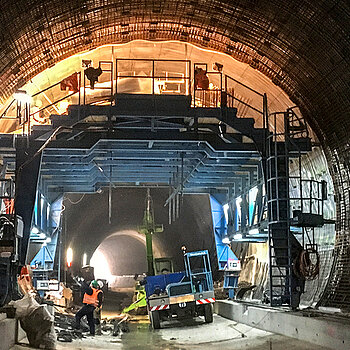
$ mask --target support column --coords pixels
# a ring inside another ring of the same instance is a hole
[[[21,241],[19,253],[19,262],[24,265],[26,262],[26,258],[27,254],[34,207],[35,203],[39,172],[41,161],[41,154],[36,154],[38,148],[34,147],[32,148],[28,147],[27,139],[23,138],[16,139],[16,181],[15,210],[16,215],[21,216],[24,224],[23,233],[23,237]]]

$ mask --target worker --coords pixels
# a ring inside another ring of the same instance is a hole
[[[196,67],[194,73],[195,88],[197,89],[199,88],[205,90],[209,89],[209,79],[207,75],[207,72],[202,69],[203,68]]]
[[[82,317],[86,315],[88,324],[90,329],[90,335],[94,336],[95,334],[94,309],[102,307],[103,299],[103,293],[101,289],[99,289],[99,285],[97,281],[93,280],[89,285],[84,281],[81,282],[81,289],[84,294],[83,301],[84,306],[78,311],[75,317],[76,323],[76,327],[80,329],[80,321]]]

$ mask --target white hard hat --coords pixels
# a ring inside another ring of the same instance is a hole
[[[100,289],[102,289],[104,284],[103,283],[103,282],[99,280],[97,281]]]

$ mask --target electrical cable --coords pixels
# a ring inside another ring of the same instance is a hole
[[[65,198],[65,200],[67,200],[72,204],[74,205],[80,203],[85,196],[85,192],[80,199],[78,201],[74,202],[68,197]]]
[[[314,280],[319,275],[320,265],[320,258],[319,254],[317,250],[302,250],[299,254],[294,261],[293,268],[294,273],[300,278],[302,278],[306,280]],[[311,254],[313,254],[316,258],[316,262],[311,261]]]

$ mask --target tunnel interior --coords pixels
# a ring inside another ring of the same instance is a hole
[[[109,288],[113,289],[120,288],[133,288],[135,283],[135,275],[144,275],[147,271],[146,248],[143,237],[135,238],[135,234],[139,234],[135,232],[122,231],[106,238],[97,248],[93,254],[90,261],[90,265],[94,267],[95,278],[107,280]]]
[[[240,118],[254,118],[257,129],[263,125],[262,118],[257,108],[261,108],[261,94],[249,93],[250,85],[254,91],[268,92],[268,105],[269,111],[280,111],[291,106],[292,102],[283,90],[264,77],[252,67],[217,52],[178,42],[161,42],[155,43],[148,41],[134,41],[127,44],[114,46],[107,45],[90,52],[74,56],[53,67],[31,80],[24,88],[35,95],[41,89],[45,89],[45,95],[35,99],[33,113],[37,113],[41,108],[54,98],[57,93],[57,89],[52,91],[49,87],[51,82],[59,80],[75,71],[79,70],[82,61],[91,59],[93,66],[111,56],[113,60],[126,59],[137,60],[149,55],[162,57],[171,60],[184,58],[194,60],[204,59],[210,68],[218,61],[224,63],[225,73],[236,78],[238,77],[244,81],[246,85],[235,84],[233,88],[237,102],[236,107]],[[88,207],[86,200],[92,196],[87,194],[69,201],[69,195],[65,200],[68,205],[64,210],[71,209],[69,204],[82,201],[85,207],[79,207],[86,215],[84,222],[67,221],[66,226],[68,245],[72,247],[78,257],[86,254],[89,260],[96,248],[99,253],[104,251],[111,275],[116,275],[110,270],[121,263],[113,258],[114,254],[102,243],[103,239],[118,244],[113,238],[106,238],[106,234],[112,234],[111,227],[105,224],[108,220],[98,224],[89,213],[99,213],[99,218],[105,216],[109,209],[105,206],[107,202],[106,198],[104,206],[97,205],[95,200],[91,200],[92,204]],[[244,249],[236,251],[240,259],[245,259],[245,254],[251,251],[255,252],[257,264],[259,268],[257,273],[256,267],[252,267],[249,260],[243,262],[244,272],[242,281],[252,284],[258,282],[259,287],[249,297],[259,299],[268,286],[266,275],[266,262],[267,254],[265,249],[255,249],[253,244],[251,250],[246,243]],[[310,161],[312,171],[307,171],[302,175],[306,178],[324,178],[332,189],[332,183],[329,173],[324,167],[324,156],[317,146],[318,138],[310,127],[311,137],[316,146],[308,159],[304,157],[305,164]],[[59,176],[57,180],[46,167],[53,161],[49,157],[55,157],[54,151],[46,150],[47,156],[43,158],[44,161],[40,171],[40,188],[47,189],[45,195],[53,198],[60,189]],[[323,229],[316,236],[317,243],[322,246],[321,259],[325,262],[332,259],[331,254],[334,244],[334,235],[331,227],[328,231]],[[119,93],[149,93],[149,88],[142,82],[142,78],[138,78],[138,83],[132,90],[129,85],[127,90],[123,90],[123,83],[114,80]],[[314,289],[310,284],[304,297],[306,304],[311,304],[318,301],[324,287],[329,282],[326,278],[321,288]],[[169,236],[167,240],[160,238],[155,240],[160,242],[162,255],[167,254],[177,257],[181,243],[177,241],[177,253],[164,247],[171,244],[179,237]],[[104,88],[110,77],[103,76],[97,85],[95,91],[90,90],[90,95],[86,96],[84,87],[84,98],[92,99],[101,97],[98,88]],[[206,247],[211,250],[212,255],[215,256],[213,245],[213,236],[212,227],[207,229],[207,235],[199,246]],[[142,66],[145,62],[140,65],[132,63],[130,67],[124,68],[133,71],[137,75],[144,76],[148,64]],[[77,103],[77,95],[63,99],[59,98],[64,108],[60,111],[64,116],[66,105]],[[96,194],[94,198],[106,196],[107,190],[100,185],[88,190],[90,192],[103,192]],[[84,253],[79,243],[82,239],[82,232],[89,237],[89,241],[93,245],[84,247]],[[118,222],[117,229],[135,229],[135,221],[130,220],[126,226]],[[328,276],[332,264],[324,263],[321,268],[323,276]],[[248,184],[235,188],[235,196],[238,198]],[[175,63],[172,68],[170,64],[166,69],[171,75],[179,68]],[[36,123],[43,125],[48,124],[48,120],[44,115],[42,119],[35,119]],[[202,216],[209,220],[212,211],[208,206]],[[70,186],[77,192],[83,192],[84,185],[80,188],[76,183]],[[198,249],[193,243],[197,238],[198,233],[187,233],[191,237],[192,245]],[[78,215],[78,211],[71,214],[68,210],[66,214],[73,217],[75,221]],[[126,243],[128,235],[124,237],[124,243],[119,237],[119,243],[122,247]],[[259,180],[257,172],[253,174],[251,185],[255,180]],[[327,215],[331,220],[334,216],[334,211],[329,211]],[[86,233],[98,226],[94,235]],[[112,221],[119,220],[117,215],[113,211],[113,217]],[[176,269],[181,269],[181,264],[177,258]],[[125,208],[134,208],[134,204],[127,203]],[[135,253],[140,258],[138,262],[144,261],[143,255]],[[162,218],[166,218],[168,214],[164,210],[160,210],[163,214]],[[283,128],[282,124],[277,124],[276,130]],[[137,253],[141,247],[138,243],[135,247]],[[172,232],[176,227],[176,221],[172,226]],[[211,119],[207,118],[202,121],[203,124]],[[188,225],[187,221],[183,221],[183,227]],[[330,207],[335,199],[330,198]],[[73,179],[78,177],[72,171]],[[201,233],[200,222],[197,231]],[[129,250],[133,242],[129,240]],[[194,216],[191,220],[199,220]],[[136,197],[133,192],[130,197]],[[138,217],[140,223],[143,217]],[[133,273],[139,273],[139,268]],[[251,142],[248,138],[244,142]],[[213,80],[214,86],[218,83]],[[58,103],[56,108],[61,108]],[[94,164],[99,167],[94,159]],[[323,239],[326,234],[328,239]],[[202,185],[202,191],[206,185]],[[204,192],[211,190],[207,188]],[[216,264],[213,271],[217,269]],[[17,126],[12,124],[12,128]],[[290,168],[294,168],[291,163]],[[67,191],[70,192],[69,185]],[[57,186],[57,190],[52,189]],[[130,265],[134,264],[130,260]],[[108,152],[105,152],[107,158]],[[193,208],[189,209],[193,212]]]
[[[111,203],[113,215],[110,225],[108,219],[109,207],[108,188],[101,193],[85,195],[83,199],[80,194],[67,194],[64,202],[66,207],[64,220],[66,231],[62,235],[67,238],[62,252],[69,247],[73,248],[74,255],[72,267],[77,272],[82,266],[82,257],[87,253],[87,262],[91,261],[96,270],[96,276],[108,280],[111,288],[130,288],[134,286],[135,281],[133,277],[137,274],[142,275],[147,273],[146,247],[146,236],[136,231],[142,224],[145,206],[146,189],[139,188],[121,188],[113,190]],[[184,244],[189,251],[205,249],[210,251],[213,273],[217,270],[216,254],[209,200],[208,195],[184,195],[180,217],[170,225],[168,221],[168,208],[163,206],[168,196],[168,190],[155,188],[150,191],[154,205],[155,223],[164,225],[164,231],[153,235],[153,253],[155,258],[172,258],[175,272],[185,270],[181,248]],[[82,212],[86,213],[83,218],[79,219]]]
[[[105,256],[109,266],[111,266],[111,274],[119,276],[122,275],[141,274],[146,272],[146,253],[145,244],[136,239],[129,236],[125,233],[117,236],[111,236],[104,240],[95,251],[103,254]],[[134,256],[139,258],[131,259],[129,258]],[[92,258],[94,260],[94,254]]]
[[[54,0],[44,5],[38,2],[23,2],[23,6],[13,6],[6,0],[0,6],[12,10],[0,12],[4,23],[0,30],[2,40],[0,72],[1,102],[0,111],[4,117],[8,112],[13,121],[0,120],[3,132],[20,132],[19,120],[9,106],[12,102],[11,95],[19,88],[25,88],[32,95],[52,84],[60,81],[80,68],[82,59],[89,59],[89,54],[114,61],[116,57],[127,57],[121,52],[128,52],[129,57],[141,57],[152,48],[158,57],[187,57],[187,49],[196,57],[204,57],[207,62],[225,61],[225,69],[262,93],[268,92],[271,112],[282,111],[295,104],[312,129],[313,152],[303,156],[304,176],[309,179],[326,180],[329,197],[326,203],[327,219],[332,220],[336,217],[336,225],[316,230],[317,242],[321,248],[322,272],[320,279],[312,282],[312,301],[320,301],[326,306],[348,307],[350,302],[348,273],[349,269],[348,249],[349,243],[349,139],[348,134],[350,103],[348,92],[349,70],[349,6],[346,1],[313,3],[309,2],[270,3],[243,1],[234,6],[223,2],[217,4],[201,1],[168,2],[157,6],[144,0],[137,4],[118,4],[111,2],[101,7],[91,2],[74,1],[58,5]],[[90,215],[78,221],[66,207],[67,223],[65,239],[75,247],[77,257],[85,253],[90,257],[104,239],[121,230],[135,230],[136,222],[142,222],[142,209],[132,222],[126,219],[129,214],[121,207],[117,212],[118,222],[108,223],[107,209],[93,208],[105,219],[96,225]],[[50,114],[64,115],[67,104],[75,102],[73,98],[52,109],[47,109],[52,97],[37,99],[33,112],[41,116],[31,121],[44,131],[34,141],[54,143],[46,132]],[[53,206],[66,191],[61,184],[48,185],[51,176],[42,167],[39,188],[45,198],[36,199],[40,209]],[[207,223],[210,211],[206,208],[203,221],[198,223],[196,216],[187,218],[181,225],[174,222],[170,231],[182,231],[191,221],[198,232],[202,222],[209,233],[213,226]],[[21,166],[15,167],[12,154],[4,156],[8,178],[22,172]],[[80,201],[77,205],[85,214],[90,212],[84,199],[96,195],[88,194],[82,200],[80,194],[73,199]],[[237,92],[243,102],[255,105],[255,101],[249,93]],[[15,22],[24,12],[31,14],[18,31]],[[253,112],[243,108],[244,103],[237,108],[241,115],[256,118]],[[194,233],[189,231],[178,239],[176,249]],[[78,243],[84,240],[85,235],[89,236],[89,245],[84,253]],[[162,238],[159,242],[161,251],[171,254]],[[201,246],[207,246],[212,239],[203,238],[200,232]],[[194,204],[188,208],[195,214],[202,210]],[[35,233],[33,243],[46,243],[39,236]],[[40,229],[46,228],[48,220],[40,219]],[[98,192],[99,187],[90,186],[88,193]],[[162,40],[175,40],[163,46]],[[166,201],[167,195],[165,191],[160,202]],[[187,244],[196,246],[190,238]],[[165,210],[160,218],[168,217]],[[125,43],[123,47],[110,44]],[[13,140],[3,141],[8,146]],[[248,136],[240,135],[242,142]],[[63,201],[67,207],[74,204]],[[57,227],[53,225],[50,230],[54,232]],[[61,135],[63,142],[69,138]],[[287,165],[293,172],[293,164]],[[77,193],[84,192],[75,187]],[[45,111],[39,111],[44,104]],[[71,138],[79,138],[79,133]],[[262,281],[266,277],[262,271]],[[218,126],[220,138],[222,133]],[[118,212],[126,215],[120,217]]]

